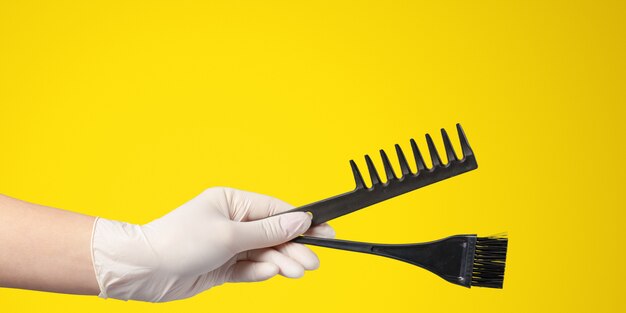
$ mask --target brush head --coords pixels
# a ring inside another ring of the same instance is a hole
[[[508,238],[504,235],[485,237],[477,237],[476,241],[471,281],[471,286],[494,288],[502,288],[503,284],[506,258],[508,242]]]

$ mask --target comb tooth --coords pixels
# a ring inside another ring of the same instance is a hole
[[[387,181],[395,180],[396,176],[394,172],[388,157],[384,150],[381,149],[380,152],[381,157],[385,171],[387,177]]]
[[[474,154],[468,142],[465,134],[463,130],[463,129],[459,123],[456,124],[462,150],[463,154],[463,158],[464,158],[469,155],[470,155]]]
[[[453,147],[448,135],[444,128],[441,129],[441,134],[443,139],[444,145],[446,152],[447,159],[449,164],[452,162],[457,160],[457,158]]]
[[[433,169],[435,167],[436,167],[440,166],[442,162],[437,151],[433,141],[430,135],[426,133],[426,138],[432,162]]]
[[[374,187],[374,185],[380,184],[380,179],[375,167],[369,155],[365,155],[365,159],[367,164],[368,170],[369,171],[372,183],[372,187]]]
[[[361,189],[365,188],[365,184],[361,174],[356,164],[353,160],[350,160],[350,163],[354,177],[356,185],[356,189]]]
[[[407,161],[403,152],[401,148],[397,143],[395,147],[398,158],[400,164],[402,175],[403,177],[409,174],[410,173],[410,169]]]
[[[414,156],[415,159],[418,172],[422,171],[426,169],[425,163],[420,151],[414,139],[411,139],[410,142]]]

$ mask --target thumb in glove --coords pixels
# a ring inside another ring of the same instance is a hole
[[[240,222],[235,224],[234,231],[234,235],[237,239],[234,243],[234,247],[239,251],[243,251],[274,246],[284,243],[304,233],[311,226],[311,215],[304,212],[293,212],[269,217],[259,220],[247,222]]]

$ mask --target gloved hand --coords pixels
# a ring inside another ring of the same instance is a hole
[[[268,196],[229,188],[216,187],[208,189],[195,198],[162,217],[144,225],[137,225],[99,218],[95,221],[92,242],[93,262],[102,298],[132,299],[154,302],[170,301],[190,297],[212,287],[228,282],[253,282],[266,280],[278,274],[292,278],[302,277],[304,270],[314,270],[320,265],[317,256],[306,246],[288,241],[308,230],[307,235],[322,237],[334,237],[334,230],[325,223],[310,229],[311,217],[308,213],[296,212],[267,217],[294,208],[286,203]]]

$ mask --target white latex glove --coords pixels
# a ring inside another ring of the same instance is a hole
[[[269,196],[228,188],[216,187],[208,190],[168,214],[145,225],[136,225],[100,218],[95,221],[92,242],[94,267],[101,292],[99,296],[103,298],[130,299],[154,302],[161,302],[187,298],[225,282],[253,282],[266,280],[278,274],[292,278],[302,277],[305,270],[313,270],[319,266],[319,259],[308,247],[288,241],[308,230],[311,222],[311,216],[303,211],[264,218],[291,209],[291,205]],[[306,234],[321,237],[334,237],[334,231],[330,226],[323,224],[310,229]]]

